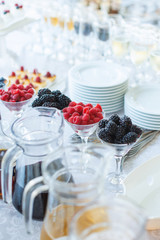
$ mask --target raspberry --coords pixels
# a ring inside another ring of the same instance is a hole
[[[19,89],[15,89],[14,91],[13,89],[13,94],[20,94],[20,90]]]
[[[25,101],[26,100],[25,97],[21,97],[20,100],[21,101]]]
[[[81,105],[82,107],[86,106],[81,102],[80,102],[78,103],[77,104],[77,105]]]
[[[68,120],[68,119],[70,116],[70,114],[66,112],[63,114],[63,115],[66,120]]]
[[[38,77],[36,77],[35,82],[41,83],[41,79],[38,75]]]
[[[24,67],[22,65],[20,68],[21,71],[24,71]]]
[[[88,122],[90,119],[90,115],[88,114],[84,114],[82,117],[82,121],[84,121]]]
[[[9,96],[6,92],[5,94],[1,96],[1,100],[6,101],[9,99]]]
[[[101,119],[103,119],[103,116],[101,112],[98,112],[96,116],[100,118]]]
[[[80,105],[76,105],[75,107],[75,111],[79,112],[77,113],[82,113],[83,109],[84,108]]]
[[[71,114],[75,112],[75,109],[72,107],[68,107],[67,111],[70,115]]]
[[[91,120],[87,123],[90,124],[94,124],[94,120],[89,119]]]
[[[77,105],[76,102],[70,102],[69,105],[69,107],[73,107]]]
[[[95,107],[96,111],[98,112],[102,112],[100,109],[100,108]]]
[[[63,111],[62,109],[63,113],[66,113],[68,108],[66,107],[67,108],[63,108]]]
[[[94,120],[95,116],[96,115],[90,114],[90,119],[93,120]]]
[[[17,102],[14,100],[10,99],[9,102]]]
[[[86,121],[82,121],[82,125],[87,125],[88,122]]]
[[[71,123],[73,123],[73,117],[71,117],[67,120]]]
[[[89,114],[89,109],[91,108],[87,107],[84,107],[83,110],[83,114],[86,114],[84,113]]]
[[[21,97],[24,97],[25,93],[24,94],[23,90],[18,90],[20,91],[19,94]]]
[[[95,117],[93,121],[95,122],[93,123],[96,123],[100,121],[100,118],[96,117]]]
[[[47,72],[45,76],[45,77],[50,78],[51,77],[51,73],[49,72]]]
[[[17,85],[15,84],[13,84],[9,87],[12,89],[17,89]]]
[[[26,75],[25,74],[24,79],[28,79],[28,75]]]
[[[24,97],[28,100],[28,99],[32,98],[32,94],[30,93],[26,93]]]
[[[29,83],[28,86],[28,88],[34,88],[34,85],[31,83]]]
[[[34,92],[34,91],[31,87],[30,90],[29,88],[27,92],[32,94],[33,96]]]
[[[91,108],[89,112],[90,114],[91,116],[91,114],[96,115],[97,113],[97,112],[96,108],[92,107],[94,108]]]
[[[102,108],[100,104],[98,104],[94,107],[97,108],[99,108],[102,113]]]
[[[28,85],[25,87],[26,92],[27,90],[28,92],[28,89],[32,88]],[[22,86],[23,86],[23,85],[22,84]]]
[[[84,106],[86,107],[93,108],[93,105],[89,103]]]
[[[15,77],[16,76],[15,72],[12,72],[11,75],[11,77]]]
[[[23,90],[24,88],[25,87],[21,84],[19,84],[18,87],[18,89]]]
[[[33,72],[33,74],[38,74],[38,70],[36,69],[34,69]]]
[[[18,78],[15,82],[15,84],[20,84],[20,82]]]
[[[77,112],[74,112],[72,115],[72,117],[79,116],[81,115]]]
[[[19,94],[15,94],[13,97],[13,100],[17,101],[15,102],[19,101],[20,97]]]
[[[81,124],[81,120],[80,116],[77,116],[73,117],[73,123],[76,124],[80,125]]]

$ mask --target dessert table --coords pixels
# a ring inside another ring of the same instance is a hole
[[[24,220],[22,215],[14,209],[14,207],[5,203],[1,200],[0,201],[0,240],[7,240],[5,239],[12,240],[39,240],[40,238],[40,232],[42,223],[37,221],[33,221],[34,231],[33,235],[28,235],[25,230]],[[126,160],[124,164],[124,173],[127,175],[136,168],[148,160],[154,157],[155,156],[160,155],[160,134],[158,133],[156,137],[142,149],[133,157]],[[68,143],[70,138],[73,133],[73,130],[66,124],[65,123],[65,128],[64,135],[65,143]],[[154,231],[150,234],[149,239],[153,240],[156,239],[160,239],[160,231]],[[111,166],[112,169],[115,166]]]

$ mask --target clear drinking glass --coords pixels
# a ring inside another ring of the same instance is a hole
[[[83,209],[76,214],[71,224],[69,239],[74,240],[117,240],[121,239],[126,240],[140,240],[144,239],[145,231],[146,217],[143,211],[139,207],[135,205],[131,202],[125,199],[117,198],[109,200],[106,199],[101,201]]]
[[[51,158],[46,159],[42,166],[43,177],[34,179],[28,183],[25,189],[23,197],[23,210],[27,232],[32,232],[32,226],[31,222],[33,205],[35,197],[38,194],[48,189],[49,193],[47,209],[41,233],[41,240],[48,240],[62,238],[66,239],[68,235],[68,230],[72,217],[82,208],[99,197],[104,189],[103,186],[105,177],[111,160],[113,156],[113,150],[108,146],[104,146],[100,144],[90,144],[87,146],[82,155],[81,148],[81,145],[68,146],[61,148],[53,154]],[[82,162],[86,161],[86,167],[83,168]],[[62,169],[56,169],[60,165]]]

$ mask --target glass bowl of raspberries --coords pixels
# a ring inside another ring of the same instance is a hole
[[[12,123],[16,118],[21,116],[21,115],[25,110],[28,106],[35,96],[35,91],[33,88],[32,84],[26,85],[28,86],[23,86],[22,84],[16,85],[17,84],[12,84],[7,90],[1,89],[0,90],[0,95],[1,115],[1,123],[3,132],[8,136],[8,134],[6,134],[6,130],[9,129],[10,129]]]
[[[89,136],[94,133],[94,132],[98,126],[98,122],[103,119],[103,113],[102,108],[100,104],[98,104],[94,107],[91,103],[85,104],[81,102],[78,103],[74,102],[70,102],[68,107],[64,108],[63,110],[63,114],[64,118],[74,131],[76,133],[79,135],[83,143],[87,143],[88,139]]]
[[[127,116],[125,115],[121,117],[120,118],[117,114],[113,114],[109,119],[103,119],[99,122],[98,127],[96,132],[98,137],[102,143],[106,144],[110,144],[114,149],[115,151],[116,169],[114,173],[110,173],[108,176],[107,180],[108,184],[107,185],[109,190],[112,192],[124,194],[125,192],[125,187],[123,183],[123,179],[122,175],[123,171],[123,158],[133,146],[139,139],[141,137],[142,133],[142,129],[140,128],[136,125],[132,124],[132,120]]]

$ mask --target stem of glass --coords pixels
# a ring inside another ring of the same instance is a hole
[[[87,144],[88,142],[88,137],[81,137],[82,143]]]
[[[119,178],[120,179],[122,173],[123,167],[122,166],[123,162],[122,164],[123,157],[121,156],[115,156],[116,164],[116,170],[115,174],[116,178]]]

